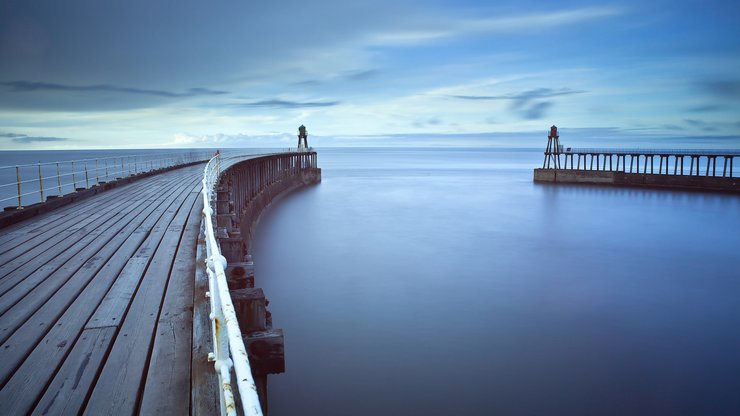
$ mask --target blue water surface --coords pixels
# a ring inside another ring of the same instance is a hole
[[[592,186],[549,185],[532,183],[532,169],[542,163],[542,152],[511,149],[319,149],[322,184],[290,194],[263,214],[255,239],[256,282],[269,296],[274,326],[285,331],[286,374],[269,377],[269,403],[271,415],[323,414],[330,415],[627,415],[740,415],[740,197],[734,195]]]

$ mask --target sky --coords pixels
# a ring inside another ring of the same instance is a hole
[[[736,1],[621,1],[617,2],[437,0],[268,1],[110,0],[0,0],[0,150],[177,147],[295,147],[297,126],[307,125],[310,144],[317,146],[458,145],[544,146],[549,125],[559,125],[562,143],[740,147],[740,3]]]

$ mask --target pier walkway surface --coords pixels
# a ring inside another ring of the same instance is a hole
[[[204,164],[197,164],[142,179],[0,230],[0,414],[150,414],[154,413],[187,414],[191,412],[191,363],[193,340],[194,275],[203,201],[200,193]]]

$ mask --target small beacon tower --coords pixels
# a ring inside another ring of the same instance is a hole
[[[308,149],[307,138],[307,130],[305,126],[301,125],[298,129],[298,143],[297,148],[299,151],[302,150],[306,150]]]
[[[559,135],[557,129],[557,127],[553,125],[550,129],[548,137],[548,141],[547,146],[545,152],[545,158],[543,164],[543,168],[550,168],[550,162],[552,161],[553,166],[551,167],[554,169],[559,169],[560,167],[559,158],[562,148],[559,142]]]

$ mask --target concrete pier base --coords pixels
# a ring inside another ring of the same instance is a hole
[[[544,169],[536,168],[534,172],[534,182],[551,183],[590,184],[621,186],[678,189],[705,191],[740,193],[740,178],[704,176],[699,176],[632,173],[613,171],[575,170],[565,169]]]

